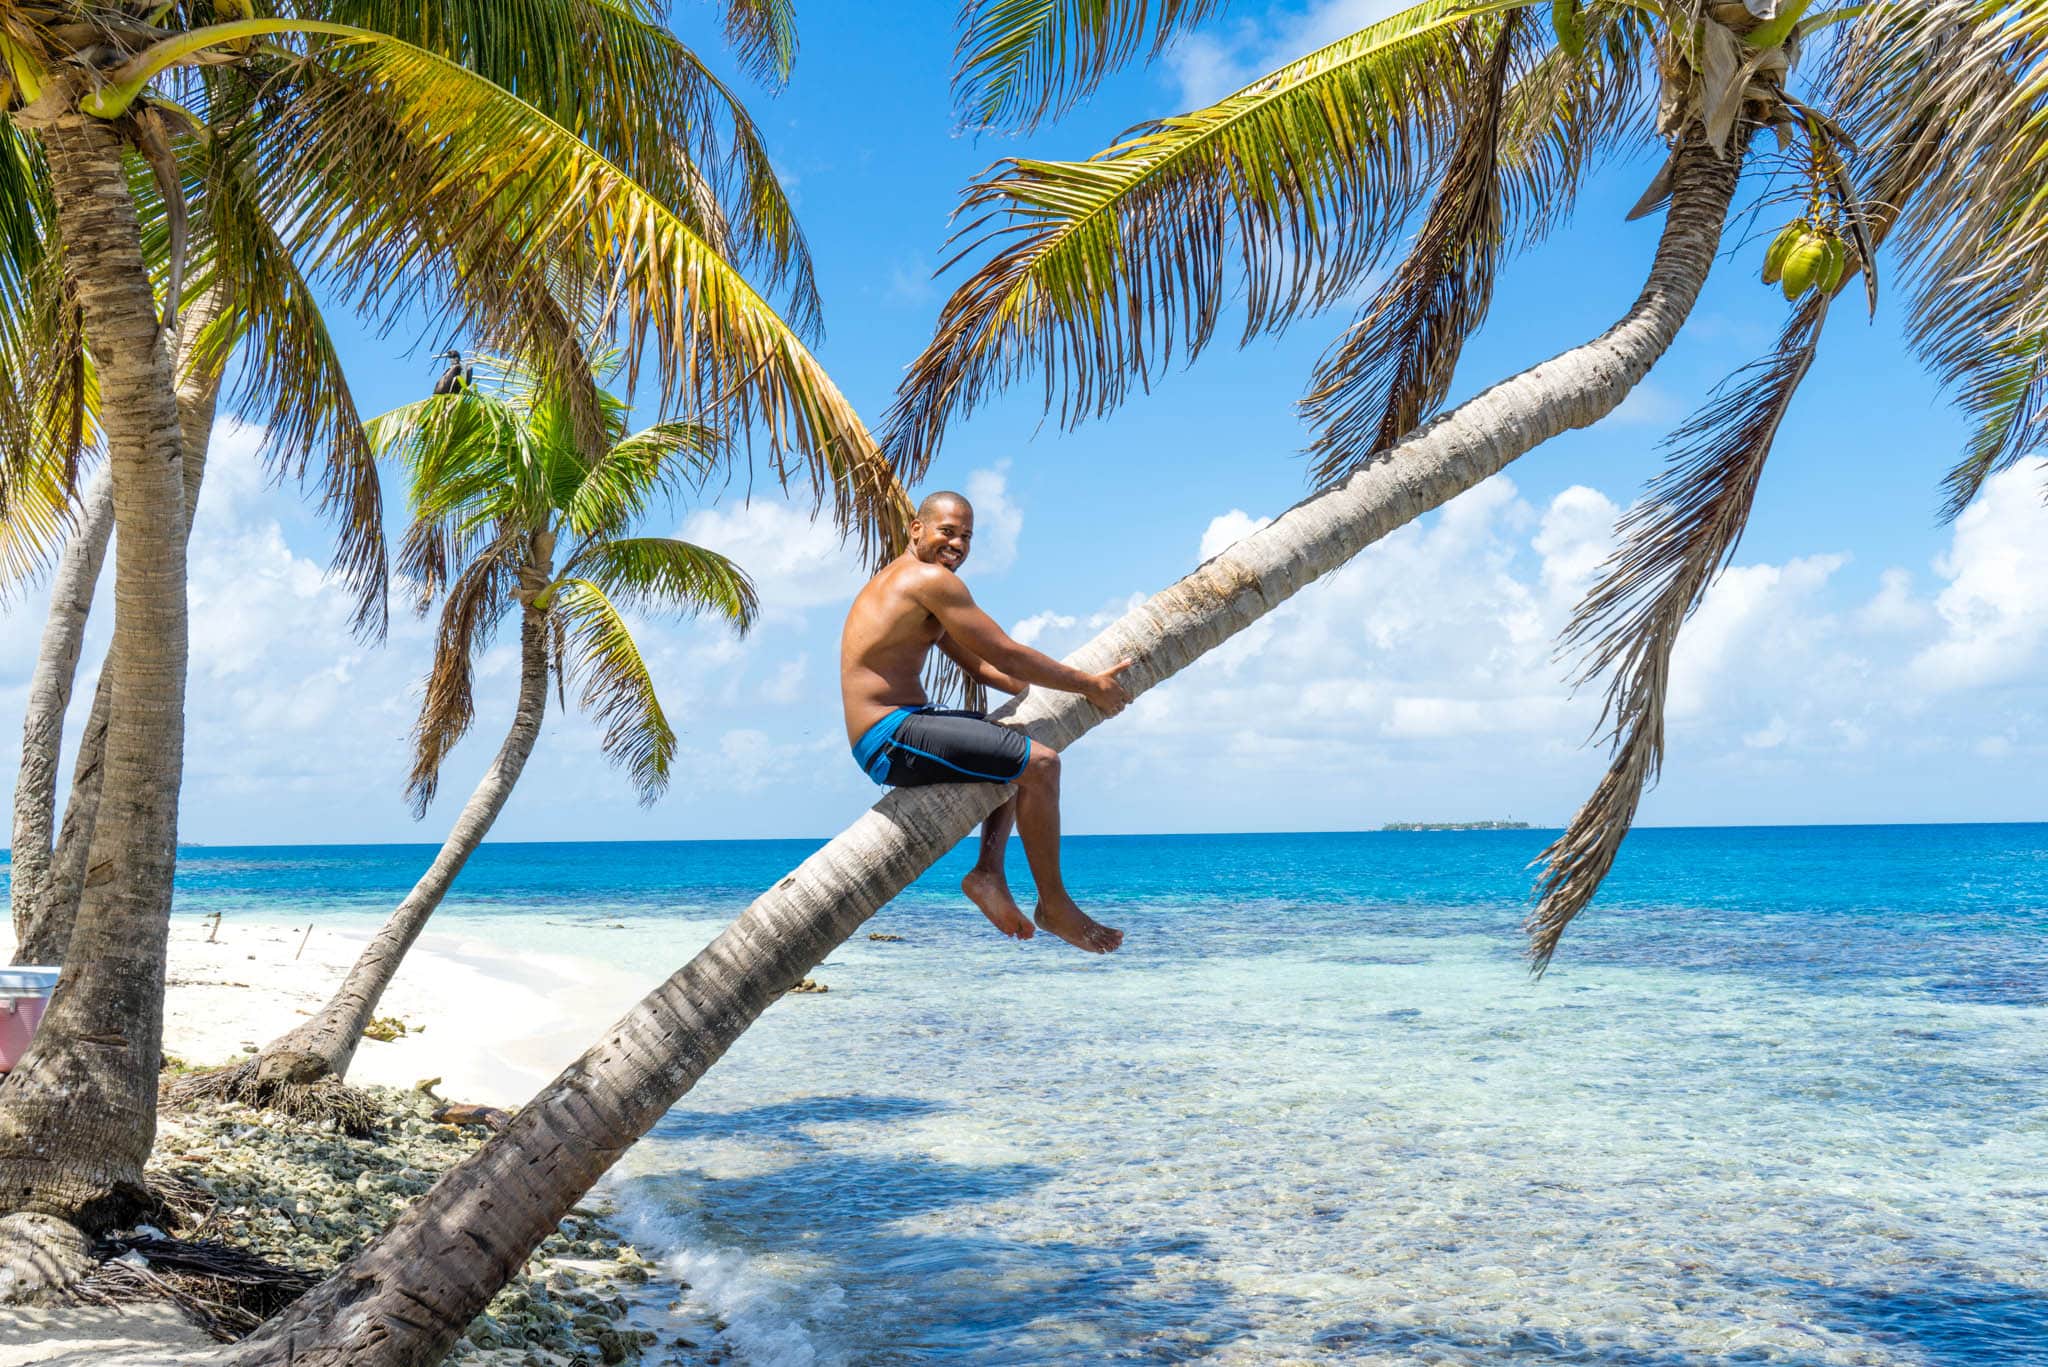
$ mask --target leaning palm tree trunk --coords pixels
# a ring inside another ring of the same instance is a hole
[[[42,904],[52,862],[61,741],[92,600],[111,535],[114,517],[111,470],[102,468],[81,496],[81,510],[53,577],[51,600],[25,707],[22,754],[14,800],[10,878],[10,901],[16,939],[15,963],[57,962],[63,947],[52,942]]]
[[[0,1205],[15,1211],[39,1211],[87,1229],[118,1218],[142,1196],[142,1168],[153,1143],[167,924],[174,873],[187,645],[184,488],[173,360],[159,321],[117,129],[74,112],[76,91],[66,88],[54,115],[39,121],[71,280],[108,401],[101,413],[114,489],[116,584],[104,798],[96,838],[106,857],[91,870],[66,957],[67,972],[23,1061],[0,1087]]]
[[[304,1086],[328,1077],[343,1078],[375,1010],[407,952],[504,807],[537,740],[544,715],[548,680],[545,625],[542,615],[528,608],[523,615],[521,684],[513,723],[493,762],[470,797],[432,864],[362,953],[323,1011],[265,1047],[256,1057],[230,1069],[199,1075],[172,1094],[179,1099],[227,1092],[260,1102],[278,1086]]]
[[[75,761],[73,782],[61,829],[53,822],[63,720],[71,699],[85,628],[114,521],[110,469],[104,469],[84,493],[82,515],[60,561],[25,716],[22,762],[15,796],[11,896],[16,939],[15,963],[58,964],[63,960],[82,892],[88,853],[99,804],[112,674],[103,670]],[[218,284],[204,292],[180,314],[177,354],[177,392],[188,541],[218,404],[222,375],[195,365],[199,337],[221,310],[224,292]]]
[[[434,1363],[582,1194],[698,1080],[767,1007],[978,824],[1007,793],[991,786],[897,790],[755,902],[705,950],[646,997],[517,1115],[509,1127],[446,1176],[362,1254],[228,1357],[237,1364],[378,1367]],[[1618,406],[1670,343],[1694,302],[1712,264],[1736,179],[1738,158],[1694,146],[1679,157],[1672,205],[1647,286],[1626,317],[1600,337],[1497,385],[1415,433],[1339,486],[1314,496],[1126,615],[1071,658],[1084,670],[1132,659],[1124,678],[1134,694],[1154,687],[1391,531],[1454,497],[1557,434],[1595,422]],[[1079,696],[1032,692],[997,714],[1062,748],[1093,728],[1101,716]]]

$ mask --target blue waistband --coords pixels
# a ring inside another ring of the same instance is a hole
[[[874,723],[853,746],[853,757],[860,768],[872,778],[872,767],[879,756],[883,746],[889,741],[906,718],[924,709],[903,707],[892,711]]]

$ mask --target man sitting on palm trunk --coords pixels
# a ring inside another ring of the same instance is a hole
[[[1032,685],[1085,695],[1106,716],[1115,716],[1130,700],[1117,676],[1131,663],[1127,660],[1098,675],[1078,671],[1011,639],[976,603],[956,572],[969,554],[973,533],[973,508],[959,493],[939,492],[925,498],[909,527],[909,546],[856,595],[843,631],[841,669],[846,728],[856,761],[874,782],[898,787],[960,782],[1015,784],[1015,792],[984,824],[979,859],[961,889],[1005,936],[1031,938],[1034,924],[1087,951],[1106,954],[1121,945],[1123,933],[1092,920],[1068,896],[1060,871],[1059,754],[1021,732],[989,722],[981,712],[932,708],[921,681],[928,655],[935,645],[955,662],[970,679],[1013,695]],[[1040,898],[1034,918],[1026,919],[1007,885],[1003,860],[1012,826],[1019,830]]]

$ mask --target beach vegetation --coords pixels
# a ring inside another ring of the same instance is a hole
[[[900,494],[860,420],[808,350],[818,311],[807,251],[759,138],[734,95],[640,5],[533,0],[477,5],[465,0],[289,0],[251,5],[195,0],[24,0],[0,14],[7,253],[0,253],[0,298],[8,318],[0,419],[31,437],[0,449],[0,496],[13,563],[34,561],[69,522],[81,474],[97,460],[109,471],[116,599],[98,805],[59,987],[28,1054],[0,1088],[0,1183],[5,1207],[96,1229],[137,1208],[154,1124],[166,929],[175,856],[187,651],[185,542],[192,514],[176,340],[187,325],[221,364],[238,337],[252,413],[267,421],[280,467],[295,474],[323,460],[322,494],[343,525],[339,570],[357,588],[361,627],[376,635],[387,603],[374,469],[304,286],[388,322],[413,307],[528,367],[561,395],[583,436],[598,441],[606,412],[586,345],[593,325],[621,347],[629,389],[646,363],[662,406],[764,446],[778,476],[807,479],[841,525],[872,546],[900,522]],[[793,53],[785,3],[733,0],[734,32],[762,69],[777,72]],[[189,316],[216,279],[222,308],[261,325],[236,329]]]
[[[529,373],[489,365],[454,392],[428,398],[373,419],[367,429],[374,450],[405,469],[411,517],[396,566],[420,616],[440,608],[433,657],[415,727],[408,797],[420,817],[434,800],[444,760],[475,723],[475,665],[505,623],[517,619],[520,657],[519,690],[508,731],[430,865],[370,942],[323,1009],[243,1062],[179,1082],[170,1093],[180,1102],[227,1095],[250,1104],[274,1105],[282,1091],[346,1101],[338,1087],[362,1039],[395,1040],[407,1026],[375,1011],[404,958],[510,798],[538,739],[551,683],[601,727],[601,749],[649,804],[668,786],[678,739],[630,621],[632,616],[708,617],[744,634],[759,606],[744,570],[721,554],[676,538],[642,534],[641,524],[725,466],[730,448],[720,433],[685,419],[629,431],[626,403],[600,390],[605,445],[587,448],[569,398]]]

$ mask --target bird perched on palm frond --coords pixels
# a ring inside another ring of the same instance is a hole
[[[434,359],[449,359],[450,365],[437,381],[432,391],[435,396],[458,394],[470,388],[473,376],[473,367],[464,365],[462,352],[453,349],[439,354]]]

